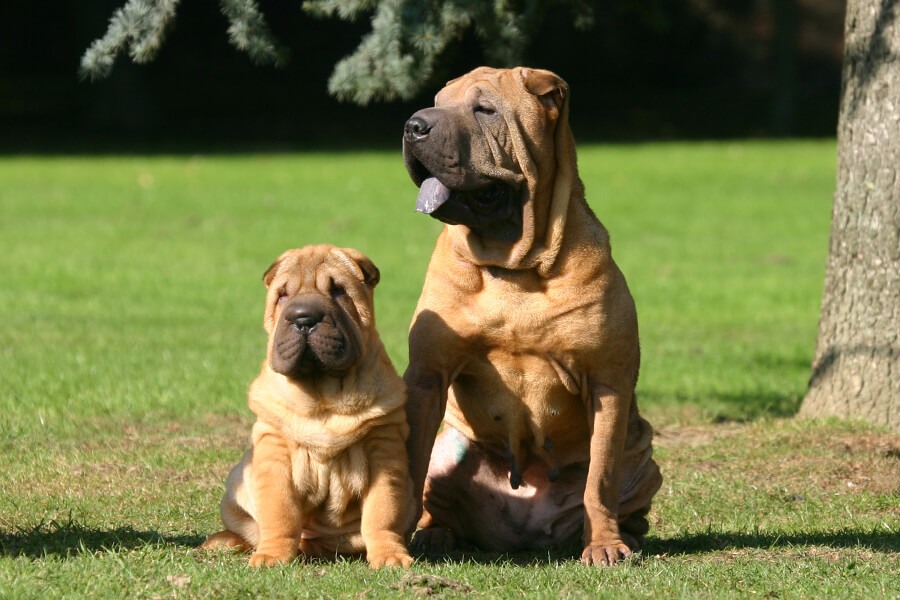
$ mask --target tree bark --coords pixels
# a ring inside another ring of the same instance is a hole
[[[849,0],[846,18],[841,108],[838,129],[838,160],[829,253],[821,315],[809,389],[800,409],[801,417],[833,416],[862,419],[900,431],[900,0]]]

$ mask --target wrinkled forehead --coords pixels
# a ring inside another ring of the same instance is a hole
[[[322,262],[324,258],[319,252],[311,252],[307,250],[302,251],[297,250],[291,252],[282,259],[275,273],[274,280],[282,277],[297,278],[302,281],[311,278],[308,276],[315,274],[316,266]]]
[[[350,280],[362,280],[362,274],[357,264],[344,252],[338,248],[327,248],[323,246],[318,246],[296,251],[284,259],[276,272],[276,277],[283,275],[300,278],[303,285],[317,285],[327,281],[334,277]]]
[[[448,82],[444,88],[438,92],[435,98],[435,106],[456,103],[465,100],[470,90],[482,88],[490,88],[496,90],[503,90],[506,94],[515,93],[522,89],[521,78],[519,73],[520,69],[497,69],[486,67],[480,67],[467,74]]]

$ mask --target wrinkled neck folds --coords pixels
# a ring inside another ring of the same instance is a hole
[[[525,182],[519,193],[522,203],[522,235],[513,244],[487,239],[465,226],[448,226],[455,250],[463,259],[478,265],[499,267],[514,270],[535,269],[546,278],[555,263],[561,245],[570,201],[574,194],[580,194],[581,187],[577,172],[574,144],[568,122],[568,107],[566,103],[555,124],[552,151],[535,147],[522,132],[533,128],[520,121],[515,111],[503,111],[508,114],[506,132],[509,137],[508,144],[512,157],[508,157],[504,140],[486,133],[486,138],[497,165],[503,165],[515,160]],[[534,157],[546,152],[541,164]]]

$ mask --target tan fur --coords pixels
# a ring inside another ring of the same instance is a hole
[[[487,137],[487,143],[473,144],[467,168],[519,184],[522,206],[522,236],[512,243],[491,239],[463,225],[446,225],[437,241],[410,331],[410,362],[405,378],[409,389],[410,461],[416,493],[421,495],[435,435],[442,419],[470,439],[502,456],[507,451],[516,465],[539,461],[551,467],[587,464],[587,483],[584,495],[584,562],[608,565],[631,553],[619,526],[632,514],[644,515],[661,481],[650,455],[651,427],[639,416],[634,394],[640,364],[636,310],[624,278],[612,258],[608,233],[587,205],[577,171],[573,138],[568,125],[569,91],[564,81],[548,71],[518,68],[509,70],[481,68],[449,83],[436,97],[435,108],[451,115],[454,125],[470,133],[461,139]],[[470,107],[475,98],[486,98],[502,117],[502,121],[474,120]],[[439,526],[426,511],[421,526]],[[634,490],[620,506],[620,495],[626,487]]]
[[[404,384],[395,371],[376,332],[372,307],[372,287],[377,281],[377,268],[356,250],[319,246],[284,252],[263,277],[268,289],[264,326],[270,338],[266,362],[249,389],[249,407],[258,416],[252,432],[252,447],[228,477],[220,514],[227,530],[210,536],[203,546],[229,546],[255,550],[249,561],[253,567],[289,561],[300,553],[315,556],[365,553],[371,567],[411,565],[412,560],[407,551],[407,531],[415,517],[404,443],[408,433],[404,406],[406,398]],[[290,295],[318,293],[326,297],[332,281],[341,284],[353,303],[353,332],[364,350],[357,364],[339,376],[320,374],[298,379],[275,372],[271,366],[274,332],[282,310],[277,296],[287,290]]]

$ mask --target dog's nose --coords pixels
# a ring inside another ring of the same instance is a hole
[[[324,312],[315,307],[302,304],[294,304],[286,308],[283,314],[284,319],[298,327],[312,328],[324,319]]]
[[[427,136],[432,129],[432,125],[420,117],[414,116],[406,122],[404,129],[405,137],[410,142],[417,141]]]

